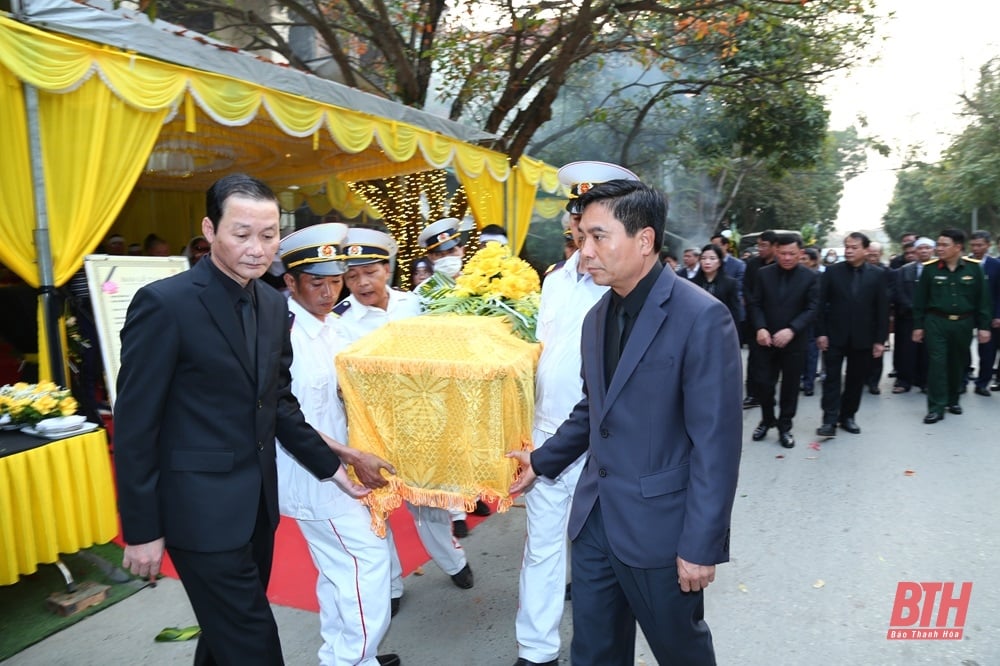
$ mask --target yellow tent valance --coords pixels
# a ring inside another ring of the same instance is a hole
[[[308,137],[324,127],[339,148],[346,153],[358,153],[369,148],[374,142],[393,162],[407,162],[419,153],[427,169],[452,165],[474,178],[488,174],[493,180],[504,181],[510,176],[510,167],[504,154],[460,141],[411,125],[269,89],[263,85],[159,61],[105,46],[44,32],[0,16],[0,63],[19,79],[47,92],[60,93],[72,92],[95,75],[124,102],[135,109],[149,112],[176,111],[189,93],[199,108],[216,123],[229,127],[241,127],[253,122],[262,108],[284,134],[295,137]]]

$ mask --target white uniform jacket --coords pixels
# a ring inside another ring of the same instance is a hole
[[[337,392],[337,378],[334,360],[335,354],[347,344],[336,332],[337,319],[330,314],[323,323],[292,299],[288,299],[289,312],[294,315],[290,336],[293,352],[291,391],[301,403],[301,409],[309,424],[343,444],[347,443],[347,428],[345,411]],[[318,520],[337,517],[351,504],[358,501],[345,494],[332,480],[320,481],[293,458],[282,446],[278,446],[277,453],[279,508],[282,515],[304,520]]]
[[[554,433],[566,418],[583,395],[583,381],[581,375],[581,333],[583,318],[609,287],[596,285],[589,273],[578,274],[580,255],[577,251],[559,268],[551,272],[544,280],[537,326],[537,337],[543,345],[536,376],[536,395],[534,427],[550,434]]]

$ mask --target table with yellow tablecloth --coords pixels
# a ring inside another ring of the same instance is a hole
[[[92,432],[49,442],[39,439],[39,446],[0,458],[0,586],[16,583],[21,575],[35,573],[38,565],[57,562],[61,554],[69,554],[96,544],[108,542],[118,534],[118,526],[114,488],[106,430],[99,429]]]
[[[511,503],[507,490],[517,473],[517,461],[503,457],[508,450],[530,448],[534,400],[534,373],[541,345],[524,342],[511,334],[508,325],[500,318],[452,315],[427,315],[388,323],[343,350],[336,358],[338,377],[348,417],[350,446],[386,458],[397,470],[388,487],[374,491],[365,499],[372,511],[374,530],[383,533],[385,517],[405,499],[416,505],[473,509],[477,497],[498,500],[498,510],[505,511]]]

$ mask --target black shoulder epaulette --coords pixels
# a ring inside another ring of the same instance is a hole
[[[547,276],[550,273],[561,268],[565,265],[567,260],[564,259],[556,263],[549,266],[544,272],[543,276]]]
[[[293,327],[295,319],[295,315],[294,313],[289,311],[288,314],[288,320],[287,320],[289,331],[291,331]]]
[[[345,299],[338,304],[333,308],[332,313],[338,316],[341,316],[348,311],[351,306],[350,301]]]

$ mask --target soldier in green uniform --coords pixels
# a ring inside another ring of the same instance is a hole
[[[987,282],[978,261],[963,256],[965,233],[957,229],[944,229],[940,234],[936,245],[937,259],[926,262],[915,291],[913,302],[914,325],[913,342],[926,342],[929,358],[928,381],[928,412],[923,423],[932,424],[943,419],[945,409],[952,414],[962,414],[962,409],[959,404],[959,392],[966,366],[971,334],[974,327],[978,329],[978,342],[984,344],[990,340],[991,308]]]

